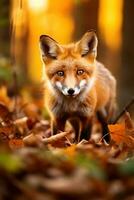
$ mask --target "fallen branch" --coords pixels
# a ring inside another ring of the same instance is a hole
[[[126,111],[128,111],[128,110],[134,103],[134,97],[132,97],[132,98],[124,108],[115,119],[112,124],[113,124],[117,123],[119,119],[123,116]]]

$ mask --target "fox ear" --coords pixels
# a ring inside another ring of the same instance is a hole
[[[59,48],[58,43],[53,39],[47,35],[41,35],[40,38],[40,42],[39,40],[41,53],[43,60],[52,59],[57,59]]]
[[[97,46],[98,42],[96,34],[94,31],[89,31],[85,33],[82,38],[78,43],[78,47],[79,51],[80,52],[82,57],[86,56],[90,55],[89,54],[94,56],[95,58],[97,54]]]

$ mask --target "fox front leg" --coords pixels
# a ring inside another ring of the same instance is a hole
[[[55,118],[55,119],[51,121],[51,135],[54,135],[61,131],[64,131],[66,119],[64,118]]]
[[[92,129],[92,118],[90,119],[86,118],[82,118],[81,121],[81,130],[80,137],[80,141],[84,139],[87,140],[89,140],[91,135]]]
[[[75,134],[74,143],[78,143],[80,139],[80,121],[76,118],[69,120],[74,130]]]

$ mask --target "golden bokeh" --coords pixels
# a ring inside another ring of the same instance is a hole
[[[122,18],[123,0],[100,0],[99,15],[99,21],[98,19],[100,33],[102,34],[102,38],[104,38],[104,40],[107,46],[112,49],[114,50],[119,49],[121,45],[122,25]]]
[[[40,60],[39,49],[39,36],[43,34],[47,34],[54,38],[58,41],[62,43],[70,42],[73,31],[74,26],[73,24],[73,20],[71,16],[71,13],[72,1],[64,1],[62,2],[62,6],[55,0],[48,0],[50,1],[44,0],[38,0],[38,4],[39,4],[42,5],[44,1],[44,7],[40,6],[36,4],[37,6],[35,11],[35,7],[32,7],[31,4],[33,0],[29,0],[30,4],[28,4],[29,16],[29,21],[28,19],[29,27],[28,50],[28,54],[29,60],[28,58],[29,74],[33,81],[39,81],[41,78],[43,73],[42,70],[42,64]]]
[[[12,9],[11,13],[12,17],[13,25],[15,32],[15,41],[14,45],[16,60],[19,55],[19,49],[21,49],[21,37],[27,32],[26,56],[27,62],[27,67],[28,75],[32,81],[38,82],[42,79],[43,69],[40,57],[39,48],[39,36],[43,34],[47,34],[49,35],[59,42],[64,44],[72,41],[72,37],[75,30],[75,25],[73,13],[77,2],[70,0],[65,1],[49,0],[21,0],[23,1],[14,0],[12,4]],[[122,15],[123,4],[123,0],[99,0],[99,12],[98,23],[99,31],[106,45],[111,49],[115,50],[120,48],[121,44]]]

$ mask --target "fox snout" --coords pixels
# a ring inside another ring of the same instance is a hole
[[[65,96],[75,96],[79,94],[80,92],[80,88],[81,87],[77,86],[73,88],[69,88],[65,86],[64,85],[61,91]]]
[[[82,91],[83,91],[86,86],[86,80],[81,80],[79,84],[78,85],[73,87],[69,87],[65,85],[64,86],[61,82],[57,81],[56,84],[56,88],[61,91],[63,95],[67,96],[71,96],[75,97],[76,96]]]
[[[69,95],[73,95],[75,92],[76,91],[72,88],[69,88],[67,92],[68,92]]]

